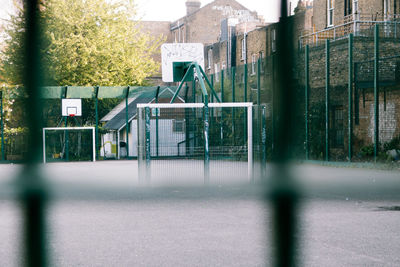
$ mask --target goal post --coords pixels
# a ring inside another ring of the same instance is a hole
[[[46,140],[52,135],[52,140],[53,144],[51,144],[58,153],[53,153],[53,157],[61,158],[65,152],[68,156],[69,150],[69,142],[73,142],[70,144],[78,150],[79,157],[81,154],[83,158],[89,157],[92,162],[96,161],[96,152],[95,131],[95,127],[45,127],[42,134],[43,142],[43,163],[48,162],[47,157],[49,153],[52,154],[48,150],[49,141]],[[69,141],[71,139],[62,137],[68,135],[72,132],[73,133],[77,133],[76,141],[76,145],[73,140]],[[86,141],[90,141],[90,145],[84,142],[85,146],[81,144],[83,138],[85,142]],[[54,136],[59,134],[59,141],[57,137]],[[84,151],[81,152],[82,146]],[[64,152],[59,152],[62,150]],[[89,133],[86,132],[89,131]],[[84,134],[84,136],[81,135]]]
[[[211,103],[207,105],[203,103],[155,104],[138,104],[138,156],[139,178],[143,180],[147,180],[161,176],[165,176],[169,174],[171,178],[181,175],[185,175],[186,170],[191,177],[196,176],[204,178],[204,183],[208,183],[208,179],[219,179],[219,177],[231,175],[253,181],[253,104],[245,102],[235,102],[233,103]]]

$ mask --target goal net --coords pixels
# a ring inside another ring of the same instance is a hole
[[[70,161],[95,161],[96,157],[95,140],[95,127],[56,127],[54,128],[43,128],[43,162]]]
[[[226,181],[247,181],[253,179],[254,163],[253,159],[254,147],[253,138],[254,108],[252,103],[210,103],[207,108],[203,103],[185,103],[183,104],[138,104],[138,156],[139,178],[143,181],[154,181],[158,179],[165,182],[178,181],[191,183],[195,182],[213,182],[218,183]]]

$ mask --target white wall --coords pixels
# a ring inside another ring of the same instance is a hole
[[[185,132],[173,132],[173,120],[169,119],[158,119],[159,141],[159,151],[158,149],[159,156],[178,156],[177,144],[185,139]],[[131,127],[129,137],[129,156],[137,157],[137,120],[135,119],[131,122]],[[151,118],[150,127],[151,156],[153,157],[157,156],[156,143],[156,120]],[[185,146],[183,143],[180,148],[180,155],[185,155]]]

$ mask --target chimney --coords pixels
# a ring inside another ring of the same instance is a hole
[[[186,2],[187,14],[185,15],[189,15],[193,13],[199,9],[200,9],[201,4],[200,0],[187,0]]]

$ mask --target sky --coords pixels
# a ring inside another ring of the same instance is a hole
[[[174,21],[186,15],[186,8],[185,4],[186,0],[136,0],[139,10],[139,16],[145,20]],[[245,7],[252,11],[257,11],[258,14],[263,16],[266,22],[274,22],[278,21],[279,7],[278,3],[281,2],[278,0],[235,0]],[[201,6],[204,6],[214,0],[201,0]],[[297,4],[297,0],[292,0],[292,10]]]
[[[185,0],[134,0],[137,4],[139,11],[137,15],[144,20],[173,21],[185,16],[186,12]],[[263,16],[266,22],[274,22],[278,20],[279,9],[278,0],[236,0],[244,6],[252,11],[257,11],[258,14]],[[0,0],[0,18],[7,18],[7,14],[12,10],[12,0]],[[213,1],[214,0],[201,0],[201,6],[203,6]],[[292,0],[292,10],[297,4],[297,0]]]
[[[4,19],[8,18],[8,13],[13,10],[13,4],[12,6],[13,1],[11,0],[0,0],[0,19]]]

